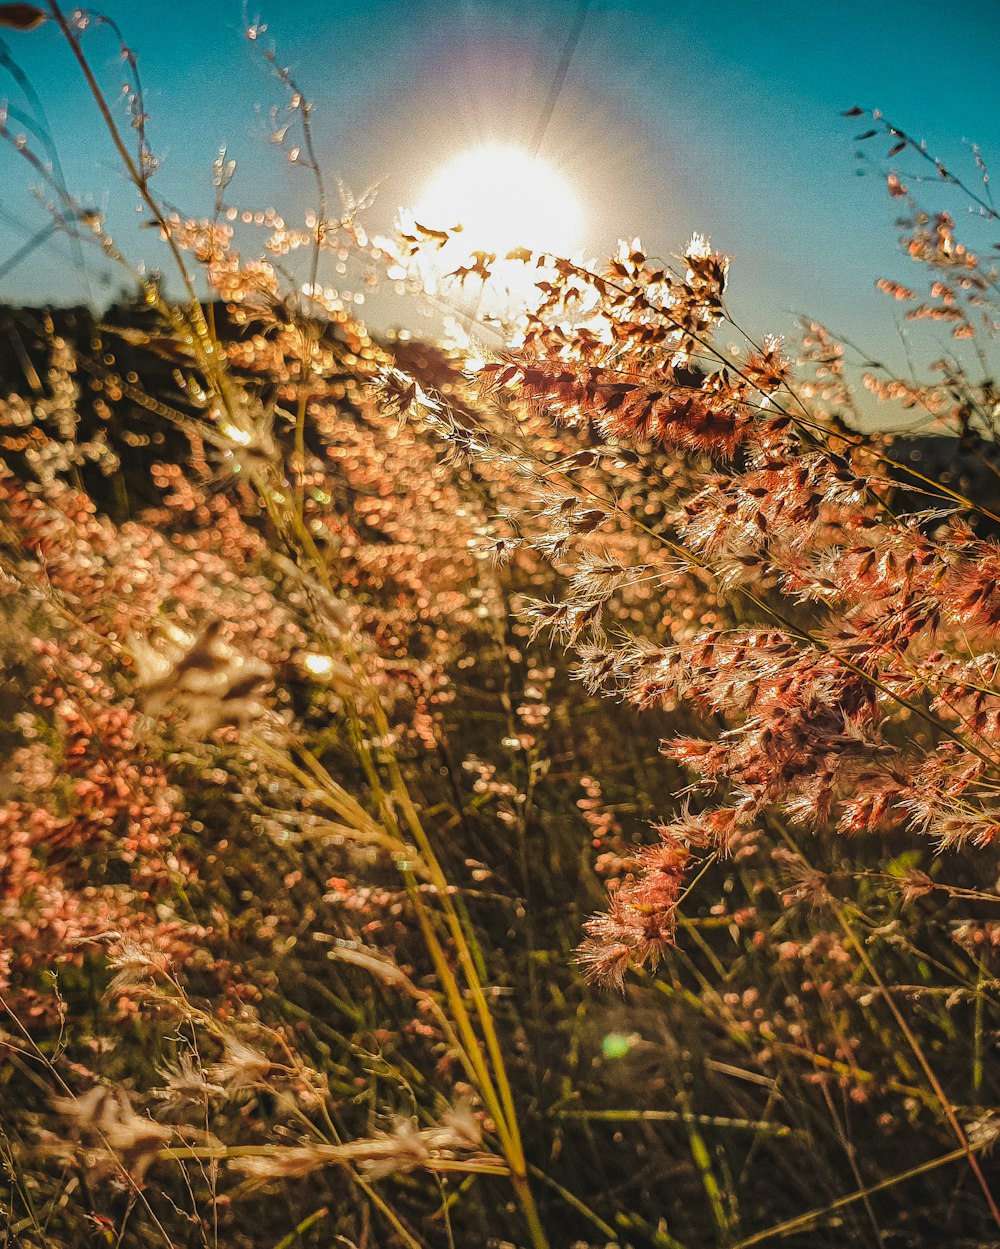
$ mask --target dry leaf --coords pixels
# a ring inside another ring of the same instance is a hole
[[[0,5],[0,27],[23,31],[27,31],[36,28],[46,20],[47,14],[42,10],[33,5],[18,3]]]

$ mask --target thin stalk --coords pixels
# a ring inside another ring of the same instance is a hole
[[[228,380],[211,336],[190,274],[160,204],[149,190],[148,179],[137,166],[123,138],[105,97],[75,34],[64,15],[57,0],[49,0],[49,8],[81,69],[90,92],[100,112],[106,128],[118,155],[129,177],[162,233],[188,297],[190,324],[195,334],[192,343],[199,356],[199,360],[220,396],[228,403]]]
[[[953,1107],[909,1024],[891,994],[886,992],[883,982],[863,945],[846,919],[841,908],[835,905],[835,915],[846,937],[856,951],[865,969],[882,991],[882,996],[923,1072],[961,1147],[960,1153],[964,1154],[984,1196],[992,1218],[1000,1230],[1000,1208],[994,1198],[978,1160],[956,1115]]]
[[[561,1110],[554,1116],[559,1119],[605,1122],[665,1122],[688,1123],[737,1131],[751,1131],[777,1137],[794,1137],[803,1138],[805,1134],[786,1125],[769,1121],[752,1120],[680,1111],[623,1109],[603,1110]]]
[[[243,1158],[280,1158],[283,1147],[271,1145],[243,1146],[213,1146],[207,1145],[166,1147],[158,1152],[157,1157],[164,1161],[179,1161],[202,1160],[226,1161]],[[508,1174],[506,1167],[501,1164],[477,1159],[462,1160],[443,1158],[427,1158],[421,1165],[431,1171],[485,1174],[503,1176]],[[358,1156],[347,1147],[343,1148],[343,1156],[337,1157],[337,1146],[329,1147],[324,1161],[330,1165],[342,1165],[351,1169],[352,1158]]]
[[[616,1239],[616,1231],[579,1198],[560,1184],[553,1178],[536,1166],[529,1165],[530,1173],[542,1183],[558,1194],[566,1203],[589,1221],[606,1237],[612,1242]]]
[[[806,1230],[825,1217],[869,1197],[967,1156],[968,1149],[958,1148],[949,1153],[904,1171],[828,1204],[754,1234],[731,1245],[728,1249],[748,1249],[777,1237],[784,1237],[797,1232]]]

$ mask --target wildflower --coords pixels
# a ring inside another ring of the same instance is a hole
[[[786,906],[805,901],[814,907],[820,907],[828,903],[830,899],[826,874],[816,869],[809,864],[797,853],[778,846],[771,853],[771,859],[785,868],[791,883],[781,894],[782,903]]]
[[[153,1094],[174,1109],[185,1109],[191,1107],[203,1108],[210,1097],[223,1097],[227,1091],[222,1085],[209,1081],[203,1069],[190,1052],[183,1052],[174,1064],[166,1063],[157,1069],[166,1082],[165,1087],[153,1090]]]
[[[164,960],[150,949],[134,941],[125,939],[108,951],[108,966],[116,972],[105,991],[106,998],[112,998],[125,989],[149,981],[164,970]]]
[[[260,1051],[231,1035],[226,1035],[222,1060],[208,1067],[206,1074],[210,1082],[223,1088],[228,1095],[238,1094],[261,1084],[272,1069],[271,1061]]]
[[[411,414],[418,413],[424,417],[438,414],[442,406],[422,389],[417,380],[396,368],[386,367],[378,371],[373,383],[373,390],[379,401],[381,409],[388,414],[396,417],[399,429],[405,424]]]
[[[770,395],[788,382],[791,371],[790,361],[780,353],[780,340],[770,336],[765,339],[761,348],[752,350],[748,355],[743,368],[744,373],[755,388],[766,395]]]
[[[660,841],[639,851],[635,872],[628,874],[615,890],[608,911],[591,917],[584,925],[587,937],[578,949],[576,959],[590,979],[621,990],[629,964],[656,967],[665,949],[672,943],[675,925],[675,913],[692,853],[692,838],[699,839],[704,835],[699,819],[685,813],[677,823],[659,827]]]

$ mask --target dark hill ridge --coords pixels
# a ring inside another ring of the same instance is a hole
[[[0,396],[47,394],[52,339],[61,338],[70,346],[77,361],[79,436],[84,441],[103,429],[114,448],[130,447],[123,469],[129,498],[138,505],[155,502],[148,492],[149,463],[155,461],[187,459],[190,449],[186,435],[172,422],[141,401],[146,396],[165,404],[183,417],[198,417],[198,410],[180,388],[178,374],[190,372],[191,363],[164,332],[157,314],[137,301],[112,304],[100,317],[87,307],[16,307],[0,305]],[[359,384],[372,365],[359,357],[373,345],[360,325],[325,322],[317,328],[317,338],[335,363],[323,382],[337,393],[342,410],[359,416]],[[272,332],[276,319],[236,318],[222,302],[204,308],[222,341],[233,342]],[[85,464],[80,469],[90,495],[120,520],[123,492],[112,489],[96,470]],[[25,445],[25,430],[6,427],[0,421],[0,456],[16,466]],[[244,374],[265,403],[275,396],[274,387],[266,377],[246,370]]]
[[[946,486],[996,510],[995,503],[1000,503],[1000,445],[968,435],[960,439],[946,434],[935,435],[897,436],[890,444],[889,453],[893,459]]]
[[[155,314],[139,302],[117,302],[98,317],[86,306],[32,308],[0,305],[0,395],[45,393],[52,337],[60,337],[72,347],[80,363],[80,436],[86,438],[103,425],[113,443],[133,447],[133,467],[125,466],[130,495],[138,501],[145,495],[146,459],[184,458],[189,450],[187,440],[177,428],[151,412],[127,392],[162,399],[186,415],[197,415],[179,390],[175,374],[184,357],[171,352]],[[1000,446],[968,434],[961,439],[945,434],[899,435],[888,442],[887,453],[899,463],[963,495],[1000,511]],[[397,343],[376,343],[426,387],[447,392],[455,364],[434,345],[413,339]],[[359,341],[370,342],[361,327],[323,324],[323,340],[343,362],[343,372],[328,380],[358,380],[364,371],[356,366]],[[226,342],[260,331],[260,324],[238,322],[223,303],[211,307],[217,333]],[[929,506],[918,479],[901,470],[893,472],[901,488],[897,498],[903,510]],[[18,457],[18,431],[0,426],[0,456],[15,464]],[[88,488],[114,512],[116,506],[106,487],[88,478]],[[339,401],[360,416],[349,397]],[[97,399],[102,399],[103,416],[94,405]]]

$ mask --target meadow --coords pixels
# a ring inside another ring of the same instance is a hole
[[[466,254],[452,279],[465,294],[516,268],[532,296],[497,328],[447,343],[373,333],[319,277],[331,256],[418,301],[427,268],[456,241],[414,220],[393,240],[369,240],[362,205],[336,202],[314,150],[314,111],[287,70],[287,147],[316,189],[308,220],[288,225],[276,209],[238,234],[237,170],[219,155],[214,216],[191,220],[160,199],[138,76],[124,122],[87,54],[89,18],[0,4],[0,25],[25,34],[44,21],[60,26],[182,295],[140,270],[63,183],[40,130],[5,112],[0,131],[67,236],[118,264],[135,295],[106,309],[4,309],[0,368],[0,1244],[21,1249],[156,1245],[208,1249],[521,1249],[984,1246],[1000,1244],[998,793],[1000,774],[1000,549],[996,265],[937,204],[944,193],[972,209],[962,228],[989,238],[997,224],[984,165],[954,171],[885,117],[849,109],[844,131],[876,149],[914,282],[881,281],[888,315],[929,322],[948,342],[940,358],[898,377],[814,321],[796,342],[752,338],[728,311],[739,268],[698,235],[664,261],[629,240],[600,265],[516,247]]]

